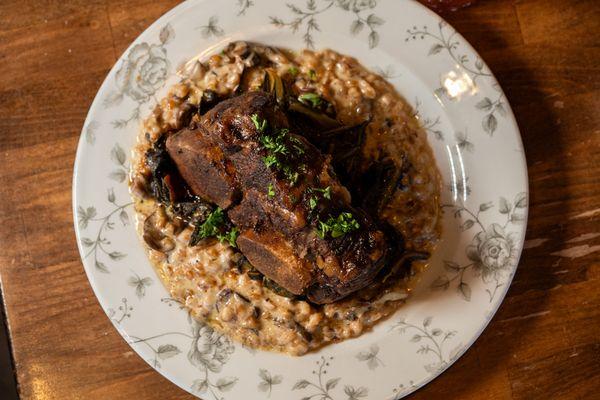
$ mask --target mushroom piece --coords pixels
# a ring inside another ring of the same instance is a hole
[[[166,253],[174,249],[175,245],[174,241],[169,238],[156,227],[157,218],[156,211],[149,216],[148,216],[144,222],[143,227],[143,237],[144,241],[149,247],[153,249],[161,252]]]

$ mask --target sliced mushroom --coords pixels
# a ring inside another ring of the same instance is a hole
[[[153,249],[161,252],[166,253],[174,249],[175,245],[174,241],[161,232],[156,226],[157,211],[148,216],[144,222],[143,227],[143,238],[145,242],[149,247]]]

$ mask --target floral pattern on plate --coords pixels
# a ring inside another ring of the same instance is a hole
[[[80,254],[91,284],[108,317],[134,350],[156,370],[184,389],[205,399],[317,399],[326,400],[395,399],[405,396],[437,376],[467,350],[496,311],[511,282],[522,246],[527,214],[527,177],[520,137],[508,103],[488,67],[459,34],[424,7],[413,1],[370,0],[298,0],[287,3],[265,0],[186,1],[155,22],[120,58],[100,89],[83,128],[74,171],[74,214]],[[247,349],[188,316],[182,305],[171,299],[147,260],[129,213],[131,204],[127,185],[128,151],[134,144],[139,122],[177,79],[172,68],[210,48],[214,53],[232,37],[261,41],[292,48],[329,46],[355,57],[387,78],[408,100],[415,100],[414,108],[427,133],[443,178],[443,239],[412,295],[398,313],[360,337],[296,358]],[[475,85],[478,90],[451,97],[442,77],[458,76]]]

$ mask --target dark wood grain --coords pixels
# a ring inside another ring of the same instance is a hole
[[[474,45],[496,74],[513,107],[520,126],[528,160],[531,207],[526,246],[515,280],[501,309],[475,345],[443,375],[413,395],[412,399],[585,399],[597,397],[600,389],[600,289],[600,111],[600,2],[592,0],[483,0],[446,18]],[[0,221],[0,275],[21,398],[26,399],[193,399],[155,372],[133,352],[112,327],[95,298],[84,275],[74,239],[71,209],[71,177],[76,145],[87,110],[101,82],[117,58],[140,32],[178,1],[111,0],[107,1],[33,1],[5,0],[0,3]]]

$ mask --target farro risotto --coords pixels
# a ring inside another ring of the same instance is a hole
[[[135,147],[130,182],[139,231],[150,260],[173,298],[185,306],[192,316],[249,347],[301,355],[327,344],[360,335],[401,307],[440,236],[439,175],[424,132],[410,106],[383,77],[371,72],[354,59],[331,50],[295,52],[246,42],[234,42],[204,62],[193,59],[180,68],[181,79],[144,122]]]

